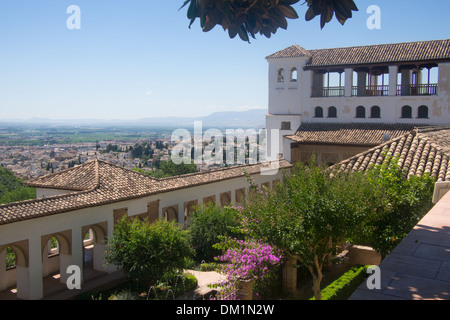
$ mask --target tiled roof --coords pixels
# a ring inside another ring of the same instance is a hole
[[[367,64],[379,64],[415,61],[440,60],[450,60],[450,39],[436,40],[386,44],[337,48],[308,50],[296,45],[289,47],[266,57],[267,59],[288,58],[311,56],[305,67],[345,66]]]
[[[294,142],[307,143],[341,145],[375,146],[384,142],[387,134],[391,140],[412,130],[415,126],[411,124],[388,124],[366,123],[302,123],[300,127],[294,135],[285,136]]]
[[[29,184],[36,187],[53,188],[78,191],[67,194],[0,205],[0,225],[45,216],[117,202],[139,198],[155,194],[211,183],[244,176],[243,168],[249,174],[259,174],[265,165],[261,164],[238,166],[169,178],[158,179],[98,160],[94,160],[85,164],[45,177],[33,181]],[[288,168],[292,165],[284,160],[280,160],[279,168]],[[79,182],[75,177],[80,178]]]
[[[306,57],[311,57],[311,53],[309,51],[298,45],[293,45],[289,47],[275,53],[266,57],[266,59],[289,58]]]
[[[450,181],[450,127],[443,128],[419,128],[404,135],[359,154],[336,165],[340,170],[364,171],[368,169],[373,165],[378,165],[386,161],[387,156],[392,156],[398,159],[398,163],[409,175],[421,176],[427,172],[438,181]]]
[[[36,187],[57,189],[72,190],[79,191],[88,190],[93,188],[97,185],[98,173],[98,162],[92,161],[87,163],[82,166],[82,170],[80,170],[80,167],[75,167],[56,173],[44,176],[32,181],[28,182],[28,185],[32,187]]]

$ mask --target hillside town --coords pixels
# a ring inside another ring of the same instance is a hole
[[[101,160],[123,168],[130,169],[138,168],[142,173],[159,169],[159,163],[170,161],[173,148],[178,147],[179,141],[172,141],[171,137],[163,136],[155,139],[117,140],[105,140],[98,142],[87,142],[33,146],[10,146],[0,145],[0,166],[9,169],[18,177],[26,181],[35,179],[52,173],[56,173],[69,168],[86,163],[93,160]],[[230,149],[226,142],[215,148],[214,140],[201,141],[202,149],[209,148],[208,152],[215,153],[215,149],[223,148],[224,158],[219,157],[218,160],[224,160],[211,163],[195,161],[198,172],[207,171],[235,164],[239,164],[239,160],[245,161],[257,154],[251,152],[258,152],[258,158],[263,150],[264,144],[246,140],[245,146],[237,147],[237,141]],[[231,162],[226,159],[226,154],[232,147],[235,152],[235,161]],[[243,150],[246,154],[245,159],[241,158],[242,152],[237,150]],[[190,156],[193,161],[195,156],[192,152]],[[194,138],[191,145],[194,146]],[[237,152],[240,152],[238,157]]]
[[[92,142],[68,144],[60,144],[40,146],[0,146],[0,166],[4,167],[12,171],[19,177],[25,180],[31,180],[48,174],[62,171],[75,165],[85,163],[95,159],[103,160],[116,165],[129,169],[145,166],[147,170],[151,170],[152,166],[152,161],[148,161],[144,164],[142,158],[133,158],[130,148],[141,141],[137,140],[135,141],[104,141],[96,143]],[[161,161],[169,161],[170,140],[164,139],[156,139],[151,142],[154,148],[153,159],[157,159]],[[116,145],[119,151],[113,152],[104,152],[109,144]],[[160,150],[155,147],[157,141],[163,146]]]

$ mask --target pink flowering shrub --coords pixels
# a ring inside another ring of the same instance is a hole
[[[231,281],[227,280],[222,280],[224,281],[220,281],[216,284],[212,285],[212,287],[215,287],[219,289],[219,290],[216,295],[210,297],[210,300],[239,300],[239,298],[237,292],[236,282]]]
[[[274,247],[254,240],[240,240],[227,238],[226,240],[215,246],[224,250],[224,253],[215,259],[224,263],[222,271],[228,278],[220,284],[221,290],[216,299],[228,299],[233,300],[237,299],[236,290],[236,281],[241,280],[245,280],[256,279],[254,287],[256,296],[262,298],[267,288],[276,277],[282,260],[282,256],[281,251]]]
[[[227,263],[224,269],[225,273],[232,279],[240,279],[245,280],[253,278],[263,278],[268,271],[270,267],[279,264],[282,255],[277,255],[276,249],[266,244],[254,241],[232,240],[234,247],[230,248],[222,255],[217,258],[218,261],[225,262]]]

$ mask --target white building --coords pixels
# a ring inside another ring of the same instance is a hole
[[[287,161],[292,162],[300,160],[307,161],[314,153],[319,161],[331,164],[336,163],[376,145],[399,136],[418,126],[439,125],[450,125],[450,40],[430,41],[312,50],[307,50],[297,45],[292,46],[270,55],[266,58],[269,64],[269,89],[268,114],[266,120],[266,129],[280,129],[280,149]]]

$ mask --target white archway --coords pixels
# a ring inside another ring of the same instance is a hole
[[[106,247],[107,231],[106,222],[102,223],[82,227],[82,231],[83,261],[83,270],[84,276],[88,278],[95,271],[106,272],[104,260],[105,256]]]

